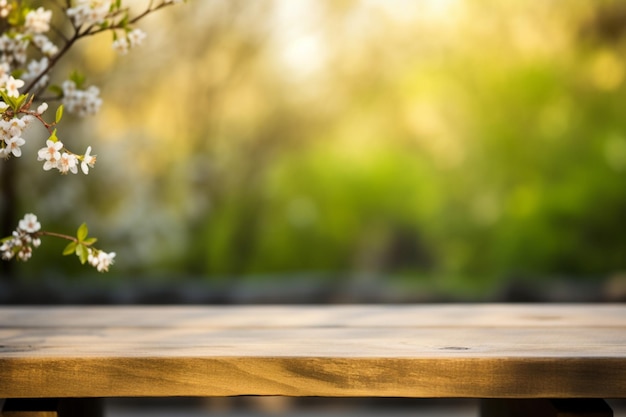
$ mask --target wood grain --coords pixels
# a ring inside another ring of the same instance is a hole
[[[180,307],[0,307],[0,398],[160,396],[220,396],[243,395],[451,397],[492,398],[626,398],[626,306],[597,304],[559,305],[448,304],[441,305]]]

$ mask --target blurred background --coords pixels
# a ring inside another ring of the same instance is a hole
[[[7,201],[7,176],[2,176],[4,219],[14,228],[24,212],[36,212],[45,229],[71,233],[85,220],[103,250],[117,252],[116,263],[106,275],[81,266],[74,257],[60,257],[65,242],[47,238],[28,263],[3,263],[0,301],[187,302],[370,302],[520,300],[626,300],[626,186],[626,2],[607,0],[535,1],[467,0],[292,0],[286,1],[196,0],[151,15],[138,25],[149,34],[143,45],[120,57],[111,48],[110,33],[86,39],[56,71],[59,83],[74,67],[87,74],[87,84],[99,85],[105,103],[97,116],[81,119],[65,116],[61,126],[64,143],[79,152],[91,143],[99,162],[89,175],[65,176],[43,171],[34,156],[41,143],[31,140],[24,152],[32,157],[10,159],[16,171],[15,197]],[[146,2],[131,2],[139,11]]]

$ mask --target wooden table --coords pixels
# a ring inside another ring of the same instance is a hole
[[[501,415],[505,407],[512,415],[529,406],[536,407],[529,415],[538,416],[537,407],[547,404],[543,399],[573,399],[567,402],[551,401],[550,406],[575,408],[575,415],[610,415],[604,403],[592,399],[626,398],[626,305],[608,304],[428,304],[424,305],[312,306],[5,307],[0,308],[0,398],[7,398],[4,415],[56,415],[56,411],[21,414],[27,407],[46,408],[59,403],[90,407],[91,398],[124,397],[217,396],[256,395],[354,397],[472,398],[493,399],[484,402],[483,415]],[[59,415],[95,415],[84,410],[78,412],[60,411]]]

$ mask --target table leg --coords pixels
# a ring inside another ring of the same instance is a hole
[[[103,400],[98,398],[64,398],[62,399],[7,399],[2,410],[1,417],[103,417]]]
[[[613,417],[613,412],[609,405],[602,399],[483,399],[481,402],[481,417]]]

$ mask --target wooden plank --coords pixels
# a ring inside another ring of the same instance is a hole
[[[168,327],[171,323],[178,327],[215,328],[251,327],[255,328],[278,327],[296,328],[321,327],[474,327],[577,327],[581,326],[626,327],[625,307],[620,304],[427,304],[423,305],[348,305],[314,306],[162,306],[40,307],[0,307],[0,328],[51,327]]]
[[[437,328],[381,328],[239,329],[222,329],[214,330],[172,327],[145,329],[127,328],[75,329],[71,328],[41,329],[0,329],[0,363],[13,359],[69,359],[98,358],[107,359],[141,357],[164,358],[187,357],[234,357],[365,358],[448,359],[457,361],[471,359],[518,361],[546,358],[553,359],[586,359],[588,363],[601,362],[608,358],[626,361],[626,331],[617,331],[612,328],[558,328],[547,330],[543,328],[459,328],[455,329]]]
[[[0,308],[0,398],[40,397],[207,396],[251,395],[445,397],[488,398],[626,398],[626,305],[424,305],[420,306],[342,306],[194,307]]]
[[[43,361],[32,360],[5,364],[6,373],[0,385],[0,395],[8,397],[53,397],[76,396],[114,397],[221,396],[256,395],[313,396],[447,398],[522,398],[567,397],[624,398],[624,373],[615,361],[589,366],[583,361],[538,361],[509,363],[500,361],[466,360],[459,361],[443,360],[366,358],[362,359],[320,358],[232,358],[119,358],[114,361],[96,358],[92,359]]]

